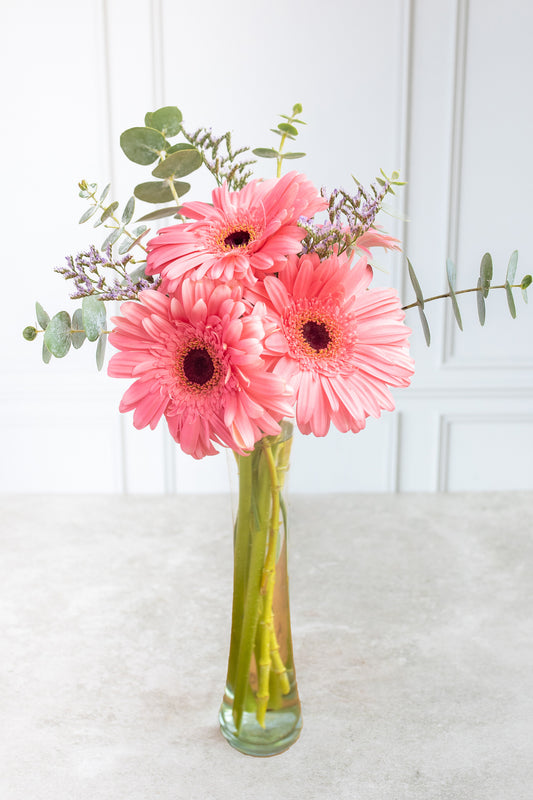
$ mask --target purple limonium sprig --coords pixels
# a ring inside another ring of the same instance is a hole
[[[135,263],[132,255],[128,254],[118,259],[113,257],[111,245],[104,252],[100,251],[93,245],[87,251],[79,253],[75,256],[66,256],[67,266],[55,268],[55,272],[63,275],[65,279],[74,281],[75,291],[69,296],[73,299],[77,299],[92,295],[97,295],[103,300],[124,300],[137,299],[139,292],[149,288],[156,289],[156,284],[152,278],[147,278],[142,270],[137,270],[138,276],[133,277],[128,270],[128,265]],[[109,284],[106,275],[102,274],[103,270],[111,270],[118,274]]]
[[[335,251],[339,254],[357,246],[357,239],[374,225],[375,219],[382,206],[383,199],[391,189],[391,181],[381,179],[378,184],[372,184],[368,190],[359,184],[356,193],[352,195],[341,189],[335,189],[329,193],[325,187],[321,187],[321,196],[328,201],[327,220],[321,224],[305,218],[301,218],[297,223],[307,231],[306,235],[302,242],[302,253],[316,252],[322,259],[330,257]]]

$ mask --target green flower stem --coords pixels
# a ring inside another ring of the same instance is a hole
[[[236,456],[239,473],[239,505],[235,527],[234,552],[234,576],[232,621],[230,645],[230,660],[228,666],[228,682],[234,686],[237,665],[238,643],[240,641],[246,589],[246,579],[248,567],[248,543],[250,514],[249,514],[253,483],[253,455],[248,456]]]
[[[253,529],[248,565],[248,580],[243,602],[240,641],[234,675],[234,687],[233,718],[238,732],[240,729],[247,690],[251,660],[257,633],[257,629],[263,598],[260,591],[262,574],[265,558],[269,526],[269,512],[270,497],[268,475],[260,449],[256,459],[251,456],[240,457],[240,462],[249,458],[257,470],[257,495],[254,497],[253,488],[248,500],[254,513],[245,515],[252,519]],[[235,544],[236,555],[240,573],[242,554],[237,557],[237,550],[244,550],[243,543],[237,538]],[[242,592],[242,586],[238,586],[238,593]],[[240,607],[239,599],[236,606]],[[257,461],[256,466],[252,461]]]
[[[266,444],[264,451],[269,471],[271,488],[271,513],[268,549],[262,573],[261,590],[265,597],[259,627],[259,648],[260,658],[258,666],[258,682],[256,719],[261,726],[265,727],[265,718],[269,697],[269,684],[271,664],[271,637],[273,630],[273,612],[272,608],[275,580],[275,569],[279,530],[280,505],[279,500],[280,487],[272,448]]]

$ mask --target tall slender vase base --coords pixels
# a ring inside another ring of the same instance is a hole
[[[302,727],[301,709],[298,701],[293,707],[285,707],[277,711],[269,711],[265,720],[265,728],[261,727],[257,721],[255,711],[244,712],[239,733],[236,728],[233,717],[233,707],[231,699],[225,695],[219,714],[220,729],[222,734],[231,746],[244,754],[257,757],[267,757],[276,755],[283,752],[292,746],[299,737]]]
[[[285,421],[278,436],[265,437],[257,443],[252,453],[237,456],[239,475],[239,502],[234,535],[234,579],[231,636],[226,686],[219,717],[221,732],[230,745],[244,754],[263,757],[276,755],[286,750],[297,740],[302,727],[301,710],[294,670],[290,620],[287,562],[287,511],[282,492],[288,467],[293,425]]]

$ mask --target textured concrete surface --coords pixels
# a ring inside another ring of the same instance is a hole
[[[290,751],[270,759],[253,759],[233,751],[218,733],[217,714],[225,678],[231,599],[231,510],[225,497],[0,497],[0,573],[2,652],[0,663],[0,798],[7,800],[221,800],[225,798],[367,800],[528,800],[533,797],[533,493],[507,494],[291,497],[290,567],[294,649],[304,720],[302,736]]]

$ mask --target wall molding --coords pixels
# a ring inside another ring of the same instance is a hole
[[[472,426],[482,424],[491,424],[495,426],[533,424],[533,413],[516,413],[503,419],[500,413],[477,413],[459,412],[457,413],[443,414],[439,415],[438,437],[437,480],[435,490],[441,492],[449,492],[449,479],[451,446],[450,442],[452,429],[454,424],[465,423]]]

